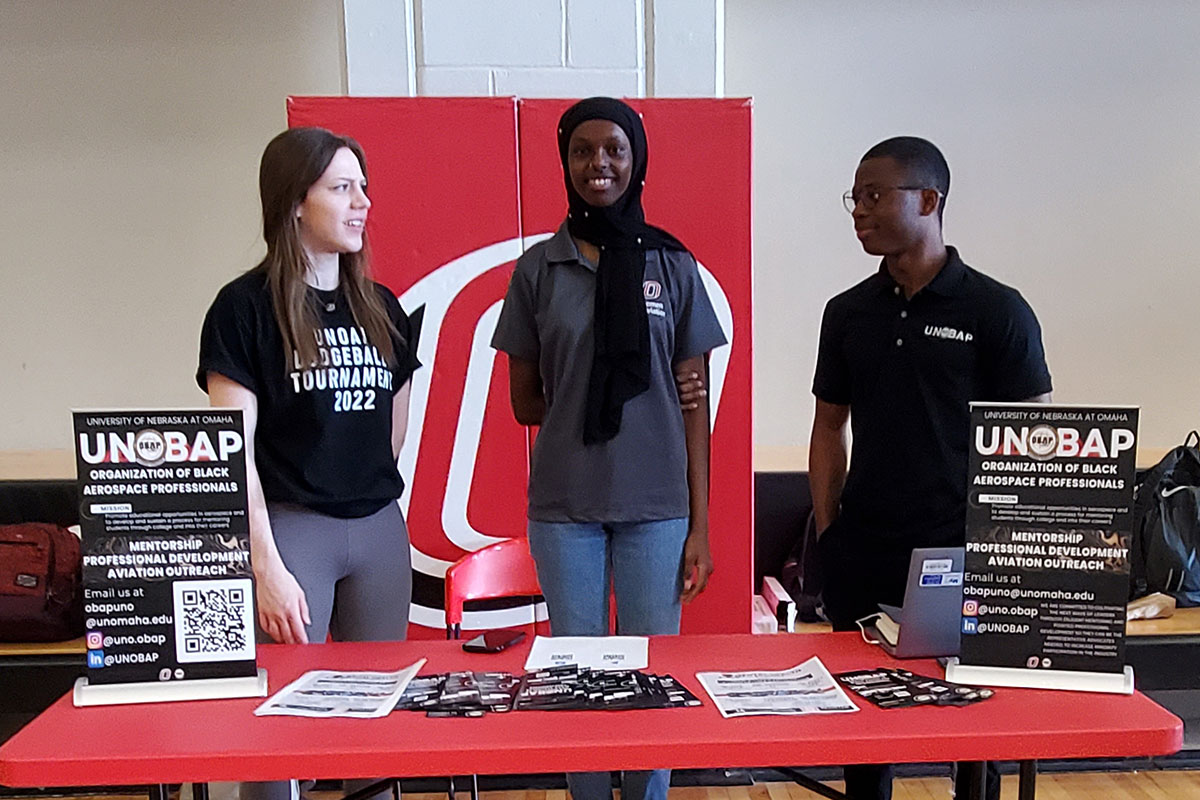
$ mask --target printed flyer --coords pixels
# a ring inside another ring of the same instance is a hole
[[[74,411],[75,444],[80,501],[88,681],[93,685],[254,676],[256,672],[243,421],[241,410],[203,409],[166,411]]]
[[[1127,597],[1138,409],[1130,407],[1090,407],[1038,404],[971,404],[972,421],[961,650],[962,665],[1120,674],[1124,666],[1125,601]]]
[[[803,663],[785,670],[736,672],[699,672],[696,676],[715,703],[724,718],[759,715],[793,715],[858,712],[858,708],[845,693],[816,655]]]

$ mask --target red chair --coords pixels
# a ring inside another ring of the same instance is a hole
[[[447,639],[459,639],[465,601],[524,596],[541,598],[541,591],[533,559],[526,538],[505,540],[480,549],[461,558],[447,570],[444,581],[445,593],[445,614]],[[477,776],[472,775],[469,790],[471,800],[478,800]],[[449,800],[455,798],[455,778],[450,777]]]
[[[461,558],[447,570],[445,577],[445,617],[448,639],[457,639],[461,634],[464,601],[523,596],[540,597],[541,593],[534,562],[526,539],[517,538],[503,541],[480,549]]]

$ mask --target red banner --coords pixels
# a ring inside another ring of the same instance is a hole
[[[489,345],[513,263],[525,248],[554,231],[565,216],[566,201],[555,136],[556,119],[570,101],[516,101],[511,98],[337,98],[288,98],[289,125],[319,125],[357,139],[367,152],[371,211],[368,224],[376,279],[391,287],[420,328],[418,354],[425,367],[414,375],[409,427],[399,466],[410,483],[401,500],[410,531],[415,576],[411,636],[443,636],[442,581],[446,568],[464,554],[501,539],[525,536],[525,490],[528,466],[525,430],[515,423],[508,402],[507,363]],[[750,105],[742,100],[631,100],[644,116],[651,151],[645,198],[648,221],[668,229],[686,243],[701,264],[706,287],[731,345],[713,352],[711,397],[715,411],[712,462],[711,538],[716,571],[706,593],[684,610],[683,632],[744,632],[749,630],[752,587],[752,472],[750,206]],[[527,608],[468,613],[463,628],[515,625],[530,619]]]

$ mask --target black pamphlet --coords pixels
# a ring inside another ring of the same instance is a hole
[[[872,670],[859,670],[833,675],[842,685],[881,708],[900,708],[920,705],[963,706],[983,701],[995,695],[992,689],[955,683],[940,679],[918,675],[907,670],[880,668]]]
[[[486,712],[506,712],[512,710],[612,710],[669,708],[701,705],[701,701],[670,675],[656,675],[635,670],[609,671],[591,670],[570,665],[533,671],[520,676],[503,673],[458,672],[416,677],[409,684],[396,706],[396,710],[421,710],[432,716],[480,716]]]

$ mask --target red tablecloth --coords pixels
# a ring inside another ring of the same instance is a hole
[[[1145,697],[998,688],[993,699],[967,707],[921,707],[881,710],[856,697],[859,713],[794,717],[770,716],[723,719],[694,677],[697,671],[786,668],[818,655],[832,673],[892,664],[935,677],[943,673],[934,661],[895,661],[854,634],[655,637],[650,642],[650,671],[674,675],[705,701],[701,708],[608,712],[524,711],[473,718],[428,719],[418,712],[398,712],[377,720],[253,717],[259,699],[77,708],[65,696],[0,748],[0,784],[11,786],[121,785],[197,781],[526,773],[670,767],[701,768],[1001,759],[1014,760],[1160,755],[1178,751],[1182,741],[1182,721]],[[261,647],[258,663],[268,669],[271,693],[310,669],[395,670],[425,655],[425,673],[465,669],[521,671],[528,645],[497,654],[464,654],[456,642],[403,642]]]

